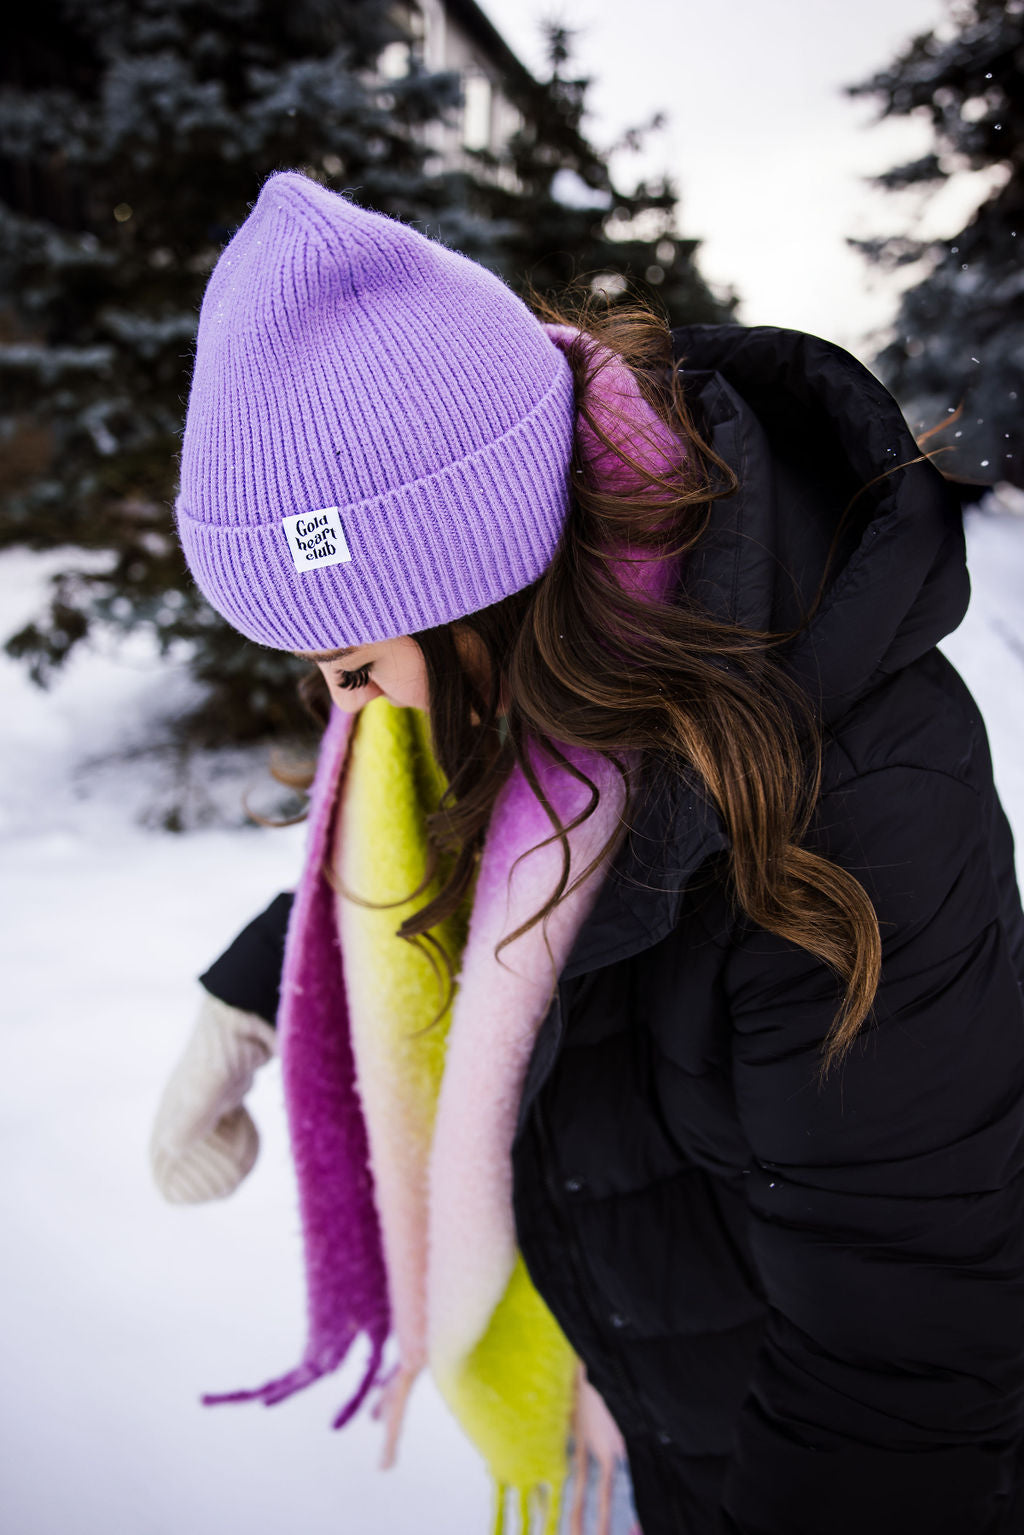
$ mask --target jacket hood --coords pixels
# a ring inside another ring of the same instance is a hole
[[[938,470],[921,455],[899,407],[885,387],[847,351],[822,339],[785,328],[695,324],[672,331],[690,410],[703,437],[735,471],[741,484],[732,496],[713,501],[708,527],[686,570],[683,586],[718,617],[760,629],[786,630],[800,624],[820,584],[833,539],[836,545],[822,600],[811,622],[783,653],[785,666],[815,702],[826,728],[888,676],[924,654],[962,621],[970,596],[960,499]],[[677,922],[686,885],[702,862],[729,845],[727,830],[694,771],[654,775],[641,799],[628,836],[562,974],[567,979],[625,957],[660,940]],[[537,1073],[554,1043],[548,1040],[538,1057]]]
[[[879,682],[926,652],[962,621],[970,596],[960,500],[933,464],[921,459],[919,450],[895,399],[869,370],[841,347],[812,335],[784,328],[694,324],[673,330],[673,343],[691,409],[704,436],[740,478],[738,492],[714,503],[707,537],[692,566],[686,586],[717,615],[754,628],[789,629],[800,622],[820,583],[834,537],[836,546],[822,602],[809,626],[787,650],[787,666],[816,701],[827,724]]]

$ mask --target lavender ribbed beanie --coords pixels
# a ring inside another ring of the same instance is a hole
[[[565,357],[519,298],[491,272],[402,223],[365,209],[295,172],[272,175],[212,272],[202,304],[175,513],[184,552],[196,584],[229,623],[251,639],[277,649],[321,650],[382,640],[444,623],[516,592],[538,577],[550,562],[566,515],[574,409],[572,379]]]

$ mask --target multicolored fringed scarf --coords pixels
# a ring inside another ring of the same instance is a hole
[[[510,1152],[520,1090],[534,1039],[572,941],[598,889],[600,870],[561,903],[548,923],[549,958],[539,924],[494,957],[498,940],[535,914],[556,887],[562,857],[559,843],[531,852],[551,834],[550,822],[521,774],[514,776],[497,804],[476,879],[472,905],[437,931],[459,975],[452,1014],[430,1030],[441,993],[426,955],[394,935],[397,923],[427,898],[376,911],[340,895],[337,904],[352,1036],[400,1361],[381,1407],[393,1447],[409,1385],[425,1363],[458,1421],[485,1457],[499,1490],[499,1530],[506,1489],[520,1509],[520,1530],[556,1530],[578,1361],[531,1283],[517,1249],[511,1211]],[[426,859],[425,815],[436,808],[443,785],[432,758],[425,716],[376,700],[362,711],[354,728],[336,832],[334,863],[343,890],[378,902],[400,899],[420,884]],[[619,775],[603,760],[598,769],[599,809],[572,840],[574,873],[579,873],[619,827],[622,796]],[[564,773],[536,764],[561,820],[566,824],[587,804],[587,791]]]
[[[420,1370],[428,1365],[446,1401],[488,1463],[497,1487],[495,1532],[505,1531],[511,1494],[521,1530],[553,1535],[557,1525],[570,1433],[590,1435],[594,1451],[605,1457],[622,1444],[603,1405],[580,1379],[579,1363],[530,1280],[517,1249],[511,1203],[511,1148],[525,1069],[559,974],[600,887],[622,832],[623,784],[617,769],[597,753],[562,748],[601,792],[594,814],[569,833],[570,884],[607,843],[605,859],[548,916],[495,955],[497,944],[541,909],[562,877],[562,851],[546,812],[518,766],[498,796],[469,901],[434,932],[459,977],[453,1007],[431,1030],[440,995],[435,971],[423,952],[395,936],[402,919],[434,892],[407,900],[425,872],[425,818],[438,803],[444,782],[430,749],[425,715],[378,699],[354,716],[334,709],[323,739],[311,794],[307,855],[287,931],[278,1028],[285,1096],[300,1201],[308,1292],[308,1340],[300,1366],[258,1389],[203,1399],[277,1402],[336,1368],[363,1332],[371,1350],[360,1384],[333,1422],[339,1428],[353,1416],[373,1386],[382,1388],[375,1412],[386,1419],[385,1465],[393,1458],[407,1393]],[[681,446],[644,403],[629,372],[617,363],[601,370],[602,428],[648,462],[677,465]],[[530,758],[544,793],[565,826],[589,803],[590,791],[537,749]],[[622,580],[659,597],[676,574],[666,563],[623,565]],[[584,431],[590,462],[611,476],[616,457]],[[393,1334],[399,1357],[392,1371],[382,1370],[385,1344]],[[555,344],[567,346],[576,333],[550,326]],[[361,902],[398,902],[382,910]]]
[[[359,1388],[334,1423],[347,1423],[373,1384],[384,1387],[375,1412],[386,1421],[385,1465],[392,1460],[408,1389],[424,1364],[491,1470],[497,1489],[495,1531],[503,1531],[510,1495],[523,1530],[556,1531],[574,1414],[578,1361],[529,1278],[517,1249],[512,1215],[510,1152],[521,1088],[534,1040],[573,940],[597,893],[606,862],[557,905],[544,930],[539,923],[494,957],[498,940],[537,912],[557,885],[563,857],[547,816],[521,771],[511,775],[496,804],[469,905],[433,931],[459,975],[453,1008],[430,1030],[440,999],[438,976],[423,952],[395,934],[402,920],[434,892],[407,899],[422,879],[426,860],[425,819],[438,803],[444,783],[430,749],[426,716],[380,698],[353,716],[334,710],[322,744],[313,796],[308,870],[297,892],[286,945],[280,1050],[303,1222],[310,1309],[309,1341],[301,1366],[257,1390],[204,1399],[278,1401],[338,1366],[360,1331],[368,1334],[372,1356]],[[597,811],[570,835],[572,881],[622,825],[623,781],[607,760],[569,751],[601,791]],[[589,790],[539,754],[533,767],[563,825],[587,805]],[[399,1361],[389,1376],[381,1371],[384,1342],[393,1333]]]

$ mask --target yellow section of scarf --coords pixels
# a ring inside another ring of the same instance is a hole
[[[431,749],[426,715],[379,698],[364,707],[355,722],[345,774],[336,868],[343,891],[371,902],[397,903],[378,910],[342,896],[338,904],[346,989],[359,1084],[367,1121],[397,1336],[413,1360],[391,1402],[400,1416],[411,1379],[420,1365],[426,1302],[415,1286],[425,1273],[429,1151],[452,1009],[434,1023],[442,994],[436,972],[423,951],[395,934],[402,921],[436,893],[439,883],[410,900],[426,868],[426,817],[437,808],[446,783]],[[533,1284],[519,1255],[504,1293],[497,1300],[485,1331],[467,1356],[429,1361],[437,1386],[460,1425],[486,1461],[495,1485],[495,1535],[556,1534],[567,1461],[578,1360]],[[472,905],[472,889],[459,910],[431,931],[458,973]],[[397,1439],[397,1420],[390,1425],[389,1439]]]

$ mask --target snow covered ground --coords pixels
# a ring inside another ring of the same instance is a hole
[[[278,1072],[264,1070],[250,1101],[264,1138],[257,1169],[230,1201],[193,1210],[164,1206],[150,1184],[146,1146],[155,1100],[189,1030],[199,993],[195,977],[251,915],[298,874],[305,827],[269,830],[243,824],[239,795],[246,782],[263,808],[271,786],[258,757],[226,754],[194,793],[197,820],[207,799],[211,823],[180,837],[151,829],[170,793],[162,759],[141,750],[189,690],[180,666],[156,659],[143,636],[127,645],[78,655],[50,694],[29,687],[20,668],[0,656],[2,908],[4,1069],[0,1077],[0,1218],[4,1235],[0,1527],[11,1535],[277,1535],[284,1530],[309,1535],[479,1535],[489,1527],[489,1490],[483,1467],[425,1378],[414,1390],[396,1469],[379,1473],[380,1428],[365,1414],[338,1435],[327,1426],[363,1361],[279,1406],[199,1406],[200,1392],[255,1385],[297,1362],[304,1338],[300,1250]],[[967,535],[975,598],[965,623],[943,646],[976,695],[987,719],[1000,791],[1024,853],[1024,518],[970,513]],[[8,634],[34,606],[49,560],[13,552],[0,559],[0,612]],[[112,757],[125,746],[139,749],[126,761]]]
[[[221,776],[193,796],[192,814],[219,807],[221,823],[179,837],[135,824],[142,815],[158,821],[169,799],[169,765],[151,754],[110,761],[116,747],[138,748],[159,731],[157,721],[190,695],[180,667],[159,660],[142,635],[111,653],[82,654],[48,695],[29,686],[21,668],[0,656],[0,808],[4,1070],[0,1074],[0,1217],[3,1236],[0,1419],[0,1528],[8,1535],[328,1535],[397,1535],[408,1529],[478,1535],[489,1527],[490,1490],[482,1464],[425,1377],[413,1393],[396,1468],[377,1470],[382,1430],[365,1413],[338,1435],[328,1427],[365,1360],[362,1346],[340,1374],[271,1410],[256,1404],[203,1408],[200,1393],[256,1385],[298,1362],[305,1339],[300,1246],[278,1069],[266,1069],[249,1100],[264,1140],[257,1168],[233,1198],[211,1207],[167,1207],[151,1185],[146,1146],[155,1101],[190,1029],[200,993],[195,977],[254,913],[298,876],[305,828],[263,829],[243,822],[239,796],[247,784],[259,809],[272,809],[262,755],[226,754],[213,763]],[[53,561],[11,552],[0,559],[0,604],[5,634],[25,620]]]

